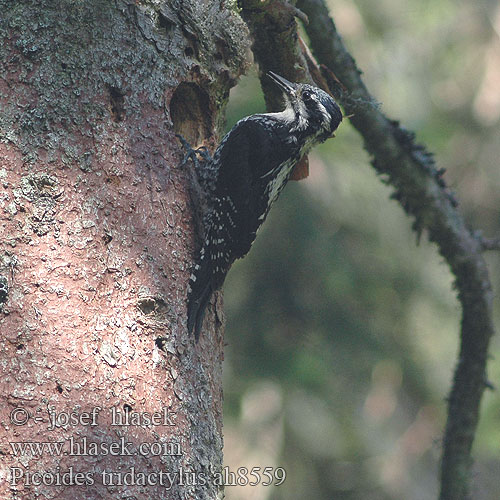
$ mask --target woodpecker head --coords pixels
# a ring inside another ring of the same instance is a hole
[[[340,108],[332,97],[324,91],[311,85],[291,82],[273,72],[269,71],[268,76],[281,88],[285,95],[287,107],[285,113],[292,126],[292,130],[297,131],[304,131],[309,128],[313,133],[323,132],[325,138],[333,134],[342,120],[342,114]]]

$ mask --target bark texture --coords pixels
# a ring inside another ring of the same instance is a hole
[[[0,498],[8,499],[194,498],[222,498],[222,489],[212,477],[222,465],[222,414],[221,365],[223,352],[221,303],[211,307],[199,345],[186,333],[186,289],[195,246],[188,171],[177,167],[183,155],[174,133],[181,133],[192,143],[215,143],[229,89],[246,66],[247,31],[236,12],[222,1],[139,1],[0,0],[0,367],[1,371]],[[54,448],[18,447],[23,442],[64,442],[61,453]],[[130,425],[114,425],[120,415]]]

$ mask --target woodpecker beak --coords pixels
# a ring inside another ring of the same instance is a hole
[[[269,78],[275,83],[288,95],[292,95],[295,91],[295,89],[296,85],[282,77],[271,71],[269,71],[268,74]]]

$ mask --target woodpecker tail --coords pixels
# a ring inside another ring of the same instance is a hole
[[[188,307],[188,330],[190,333],[194,332],[196,342],[199,340],[205,312],[212,293],[210,286],[207,286],[196,299],[190,296]]]
[[[206,222],[208,228],[205,242],[200,252],[199,259],[195,266],[189,282],[188,305],[188,319],[187,323],[189,332],[194,332],[196,340],[198,341],[206,308],[213,292],[220,289],[223,284],[228,270],[234,259],[231,253],[231,246],[228,250],[228,244],[231,240],[228,230],[232,221],[229,213],[229,222],[225,223],[226,214],[220,210],[220,200],[216,199],[214,203],[215,208],[209,215]]]
[[[195,267],[189,282],[190,289],[188,295],[188,317],[187,322],[188,330],[191,334],[194,330],[195,340],[198,341],[207,305],[211,297],[213,291],[211,282],[212,274],[210,259],[206,259],[203,253],[200,260]]]

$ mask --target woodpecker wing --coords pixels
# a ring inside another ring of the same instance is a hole
[[[290,157],[290,147],[284,147],[284,132],[280,123],[267,115],[253,115],[240,121],[226,137],[220,148],[220,170],[218,176],[216,192],[218,196],[229,198],[234,210],[233,223],[228,225],[229,231],[228,236],[233,248],[233,260],[244,256],[249,250],[255,238],[256,231],[263,221],[269,207],[269,201],[263,194],[268,184],[272,182],[281,165],[285,163]]]
[[[191,277],[188,304],[188,329],[195,332],[195,338],[199,336],[206,307],[213,292],[221,287],[234,260],[243,257],[249,250],[255,238],[257,230],[262,223],[269,208],[269,202],[262,195],[267,183],[271,182],[279,168],[290,156],[290,151],[283,147],[284,141],[283,132],[278,122],[270,118],[263,119],[263,115],[254,115],[240,121],[224,138],[213,156],[217,167],[217,180],[212,202],[213,208],[207,219],[207,231],[198,262]]]

